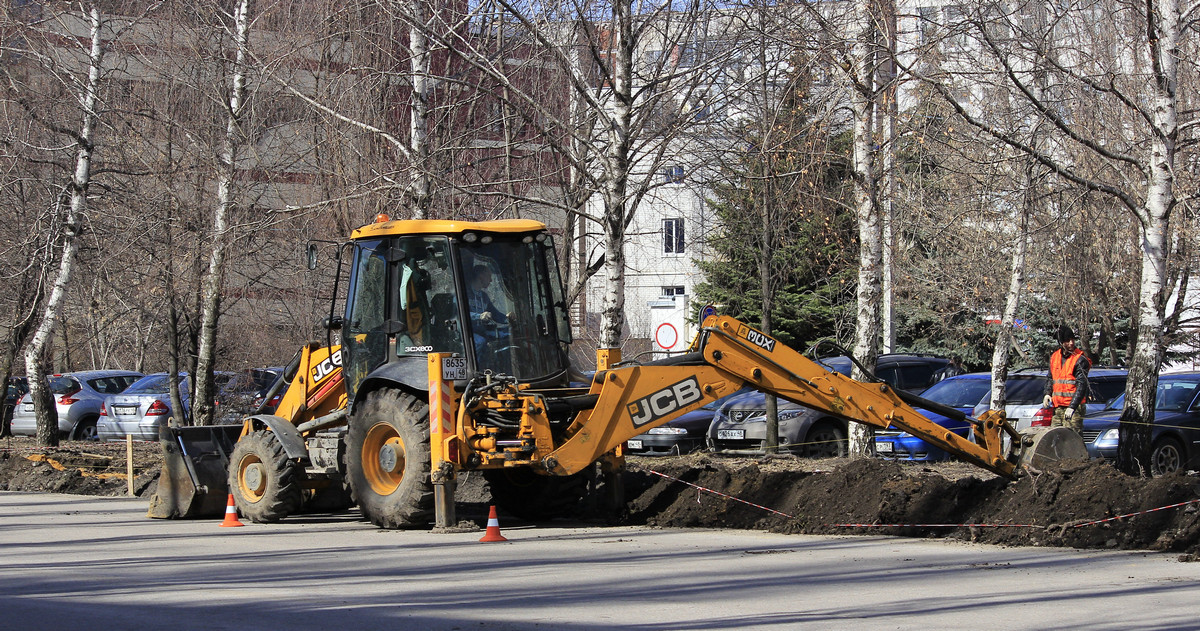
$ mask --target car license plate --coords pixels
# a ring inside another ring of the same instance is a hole
[[[642,440],[628,440],[627,443],[628,448],[632,450],[635,449],[643,449],[643,444]]]
[[[136,414],[138,410],[138,406],[116,406],[112,406],[112,411],[114,414],[125,415],[129,415]]]
[[[743,440],[745,437],[745,430],[739,429],[719,429],[717,432],[717,438],[723,440]]]
[[[31,403],[25,403],[27,404],[23,404],[22,409],[23,412],[34,412],[34,405]]]
[[[893,443],[889,442],[876,442],[875,445],[876,451],[880,453],[894,453],[894,447]]]

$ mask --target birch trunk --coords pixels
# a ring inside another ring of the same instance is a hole
[[[1006,403],[1006,383],[1008,374],[1009,356],[1013,341],[1013,329],[1024,283],[1025,262],[1028,246],[1028,232],[1029,220],[1033,210],[1035,192],[1032,174],[1035,165],[1031,161],[1026,171],[1024,196],[1014,221],[1017,231],[1010,263],[1010,279],[1005,298],[1005,304],[992,358],[991,389],[990,408],[996,410],[1004,410]]]
[[[880,330],[882,242],[882,221],[879,213],[873,151],[873,114],[870,90],[873,75],[871,67],[873,32],[869,0],[855,0],[853,24],[855,31],[851,52],[851,76],[852,84],[854,197],[860,248],[857,296],[856,337],[852,355],[865,369],[873,371],[877,359]],[[859,423],[851,423],[849,427],[849,450],[851,455],[868,455],[874,452],[874,433],[872,427]],[[851,377],[861,380],[866,378],[856,366]]]
[[[1151,150],[1147,167],[1148,182],[1145,207],[1137,213],[1141,224],[1142,246],[1142,267],[1139,294],[1137,338],[1130,363],[1125,407],[1120,420],[1117,469],[1130,474],[1144,474],[1150,470],[1151,436],[1159,369],[1162,361],[1170,213],[1175,205],[1174,175],[1178,121],[1177,87],[1180,26],[1178,0],[1159,2],[1147,0],[1145,4],[1148,27],[1149,56],[1154,70],[1155,81],[1153,98]]]
[[[105,51],[102,39],[102,21],[98,7],[92,6],[89,10],[91,44],[89,52],[88,77],[79,98],[83,119],[76,141],[77,146],[74,173],[65,193],[67,200],[67,213],[63,223],[63,244],[57,272],[46,301],[41,320],[32,335],[24,356],[26,372],[37,419],[36,441],[41,446],[56,446],[58,442],[57,411],[50,395],[43,364],[43,356],[54,332],[79,248],[79,239],[87,209],[87,192],[91,177],[91,163],[95,149],[93,136],[97,120],[96,112]]]
[[[410,65],[412,88],[410,107],[410,145],[409,176],[410,180],[409,201],[413,219],[426,219],[431,201],[430,182],[427,171],[430,156],[429,141],[429,94],[432,83],[430,79],[431,61],[426,33],[431,21],[424,0],[410,0],[411,22],[409,29]]]
[[[625,248],[628,207],[629,174],[631,169],[632,85],[633,70],[632,63],[633,29],[630,3],[624,0],[613,3],[613,31],[612,112],[603,159],[605,174],[602,193],[606,213],[602,221],[606,241],[604,266],[605,286],[599,345],[603,348],[619,348],[625,321]]]
[[[250,0],[240,0],[236,7],[234,18],[235,40],[235,54],[227,119],[217,183],[217,202],[213,218],[211,247],[208,264],[201,291],[201,323],[195,374],[192,375],[192,421],[198,425],[212,425],[215,421],[215,385],[213,377],[217,336],[229,225],[229,215],[236,198],[235,179],[238,156],[242,142],[241,122],[247,89],[247,70]]]

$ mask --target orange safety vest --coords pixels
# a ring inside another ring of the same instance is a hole
[[[1052,397],[1051,402],[1054,407],[1069,407],[1077,389],[1075,381],[1074,372],[1078,360],[1083,354],[1082,349],[1077,349],[1064,361],[1062,357],[1062,350],[1060,349],[1052,354],[1050,361],[1050,370],[1052,382]]]

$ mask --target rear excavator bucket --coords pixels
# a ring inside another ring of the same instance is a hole
[[[214,517],[223,514],[226,508],[228,495],[227,468],[230,454],[242,430],[241,424],[197,427],[164,427],[160,432],[160,440],[163,450],[163,462],[156,492],[151,498],[147,517],[167,519],[182,518]]]
[[[1070,428],[1062,427],[1038,428],[1027,429],[1021,432],[1023,448],[1020,464],[1024,468],[1037,471],[1057,466],[1061,461],[1072,460],[1086,461],[1089,457],[1086,447],[1080,435]]]

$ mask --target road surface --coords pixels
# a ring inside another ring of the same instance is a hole
[[[669,530],[629,527],[500,527],[508,543],[478,543],[483,533],[435,534],[423,531],[380,531],[351,513],[293,518],[279,524],[220,528],[220,520],[164,521],[146,519],[144,500],[0,492],[0,629],[323,629],[473,630],[730,629],[1087,629],[1194,629],[1200,626],[1200,563],[1180,563],[1175,555],[983,546],[957,542],[866,536],[819,537],[718,530]]]

